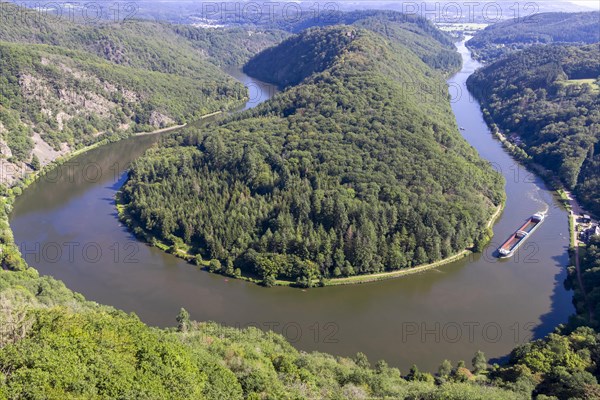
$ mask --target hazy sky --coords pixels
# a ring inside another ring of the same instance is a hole
[[[592,8],[600,9],[600,0],[572,0],[571,2],[581,6],[584,6]]]

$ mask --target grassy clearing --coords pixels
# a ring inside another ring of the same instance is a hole
[[[567,195],[565,190],[561,188],[560,188],[556,190],[557,195],[558,195],[561,202],[563,204],[567,211],[571,212],[571,207],[569,198]]]
[[[586,84],[590,85],[594,91],[600,92],[600,85],[599,87],[596,79],[573,79],[571,80],[561,81],[560,83],[563,85],[567,86],[571,86],[575,85],[580,86]]]

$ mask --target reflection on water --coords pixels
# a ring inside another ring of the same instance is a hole
[[[173,326],[180,307],[185,307],[194,319],[215,321],[234,326],[257,326],[285,334],[298,348],[351,356],[361,350],[373,361],[384,359],[406,372],[415,360],[422,369],[434,370],[442,359],[467,360],[480,348],[489,357],[500,357],[532,336],[546,334],[572,312],[571,295],[563,289],[568,242],[567,214],[558,205],[541,180],[529,174],[509,157],[490,135],[476,102],[464,95],[455,97],[452,106],[466,139],[506,177],[507,207],[494,229],[495,238],[485,252],[419,275],[377,283],[303,291],[286,288],[265,289],[255,285],[206,273],[172,256],[137,242],[117,219],[113,200],[115,193],[124,181],[126,166],[157,140],[157,136],[138,137],[102,147],[74,159],[77,164],[52,181],[42,180],[33,185],[16,201],[11,221],[17,243],[21,245],[27,261],[41,272],[63,280],[67,286],[93,300],[137,313],[142,320],[152,325]],[[527,217],[542,209],[543,203],[550,205],[549,215],[544,223],[513,258],[500,261],[490,255]],[[477,65],[461,45],[466,68],[449,81],[466,92],[465,80]],[[95,164],[103,173],[93,179],[90,166]]]
[[[269,99],[278,92],[277,86],[259,81],[245,74],[238,67],[227,71],[228,75],[229,74],[242,83],[248,88],[249,95],[249,100],[242,109],[243,110],[254,108],[259,104]]]

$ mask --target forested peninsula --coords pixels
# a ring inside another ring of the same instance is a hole
[[[155,149],[134,163],[121,195],[126,222],[149,241],[165,243],[174,254],[184,252],[212,271],[234,276],[243,275],[269,286],[281,279],[308,288],[326,279],[410,268],[448,257],[469,247],[480,248],[492,235],[487,223],[504,199],[502,178],[462,139],[451,112],[442,73],[426,65],[412,49],[396,38],[406,28],[414,35],[413,24],[396,23],[392,35],[384,36],[356,26],[340,26],[310,29],[254,57],[244,69],[288,89],[254,110],[206,128],[189,130],[169,136]]]

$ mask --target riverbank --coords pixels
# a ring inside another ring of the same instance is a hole
[[[520,162],[525,168],[534,174],[542,178],[545,183],[554,193],[556,197],[564,207],[570,214],[569,221],[570,246],[573,248],[580,245],[577,239],[578,227],[577,218],[582,215],[587,214],[597,217],[582,207],[573,193],[565,187],[563,183],[550,171],[539,164],[533,161],[532,157],[523,149],[510,141],[497,125],[486,108],[482,106],[481,108],[485,121],[493,135],[516,161]]]
[[[584,285],[580,265],[582,258],[582,254],[585,253],[586,244],[579,239],[580,223],[580,219],[584,214],[593,215],[583,208],[578,201],[576,196],[564,186],[563,182],[555,176],[555,174],[534,161],[532,157],[523,149],[509,139],[507,137],[493,119],[490,112],[483,105],[481,107],[484,119],[495,139],[497,139],[513,158],[524,165],[530,171],[540,177],[546,184],[568,213],[569,245],[569,262],[564,267],[574,267],[576,276],[576,280],[571,283],[575,291],[575,285],[578,286],[587,312],[589,321],[593,321],[595,317],[593,308],[591,306]]]
[[[189,126],[186,122],[185,124],[176,125],[151,131],[134,133],[132,134],[118,135],[114,138],[107,138],[99,141],[92,144],[68,153],[54,160],[43,167],[39,170],[29,174],[18,184],[9,190],[10,194],[17,196],[25,189],[37,180],[74,158],[105,145],[129,138],[140,136],[154,135],[171,132]],[[216,111],[200,117],[192,123],[197,123],[208,118],[222,114],[222,111]]]
[[[21,192],[33,183],[67,162],[78,156],[105,145],[136,136],[151,135],[169,132],[185,127],[188,124],[181,124],[148,132],[144,132],[122,135],[118,135],[115,139],[107,138],[99,141],[92,144],[68,153],[50,162],[39,170],[29,174],[18,184],[9,190],[12,195],[17,196],[21,194]],[[200,118],[206,118],[215,114],[213,113]]]

